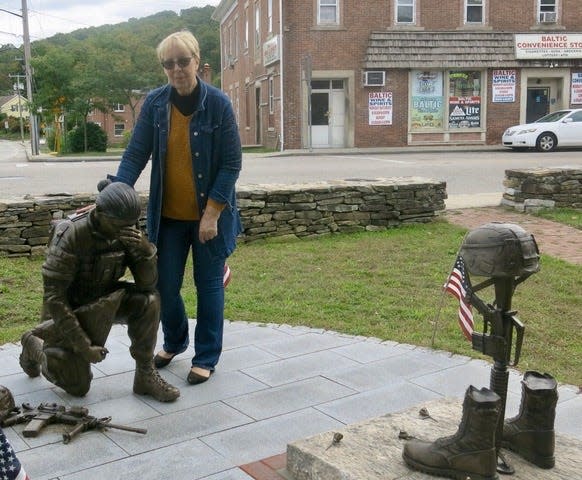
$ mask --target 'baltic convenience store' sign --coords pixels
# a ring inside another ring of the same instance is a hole
[[[517,59],[546,59],[569,58],[582,58],[582,34],[553,33],[549,34],[515,34],[515,54]]]

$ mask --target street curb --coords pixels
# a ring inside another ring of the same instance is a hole
[[[456,145],[434,146],[391,147],[377,148],[352,148],[330,149],[305,149],[287,150],[280,152],[254,153],[253,152],[243,153],[243,157],[259,158],[266,157],[320,156],[329,155],[345,156],[352,155],[372,154],[439,153],[451,151],[474,152],[495,152],[510,151],[509,149],[496,145],[483,146],[465,145]],[[29,162],[108,162],[121,160],[121,155],[117,156],[100,156],[78,157],[72,156],[62,157],[58,157],[48,154],[41,154],[34,157],[28,147],[26,153]]]

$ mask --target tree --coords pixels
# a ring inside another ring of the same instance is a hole
[[[107,147],[107,133],[96,124],[92,122],[86,122],[81,129],[80,127],[73,128],[68,134],[69,143],[70,147],[70,151],[74,153],[92,151],[105,152]]]
[[[137,37],[126,32],[120,32],[109,36],[100,38],[96,43],[96,49],[110,52],[107,57],[101,56],[96,59],[96,67],[101,83],[101,93],[104,99],[108,99],[108,106],[117,103],[129,106],[132,112],[132,128],[136,120],[136,108],[144,92],[160,84],[162,80],[159,70],[155,65],[155,49],[145,44]],[[152,68],[144,68],[144,65],[152,65]]]
[[[133,18],[124,23],[79,29],[69,34],[59,34],[33,43],[33,66],[35,70],[35,84],[37,88],[34,107],[43,106],[43,112],[48,112],[46,121],[66,130],[69,125],[86,125],[88,113],[95,108],[105,112],[110,111],[113,104],[128,105],[132,112],[133,124],[135,124],[136,110],[139,101],[145,92],[164,83],[166,80],[158,64],[155,48],[165,36],[186,27],[198,37],[201,50],[201,64],[208,63],[217,70],[220,64],[219,24],[211,19],[214,7],[183,9],[179,15],[170,10],[140,19]],[[85,145],[87,149],[87,136],[85,131]]]
[[[91,45],[83,44],[82,48],[77,48],[74,53],[76,74],[71,83],[71,89],[72,99],[69,104],[70,112],[76,120],[81,122],[83,129],[84,147],[84,151],[88,151],[89,147],[87,129],[87,118],[90,112],[95,108],[105,112],[109,107],[106,101],[107,95],[107,90],[103,80],[103,70],[99,68],[99,62],[102,57],[96,48],[93,48]]]
[[[43,56],[33,58],[32,63],[36,73],[35,82],[37,89],[34,99],[36,104],[32,107],[36,110],[41,106],[45,123],[53,124],[56,138],[55,145],[56,150],[60,151],[61,143],[60,139],[65,129],[65,118],[67,110],[74,98],[71,86],[74,74],[74,58],[70,52],[52,47],[46,50]]]

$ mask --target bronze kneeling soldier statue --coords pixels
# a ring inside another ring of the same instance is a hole
[[[132,188],[122,183],[111,183],[98,194],[95,208],[59,223],[52,232],[45,261],[42,268],[44,291],[42,323],[22,336],[21,368],[31,377],[37,377],[42,373],[48,380],[74,396],[84,396],[89,390],[92,376],[90,364],[101,362],[108,352],[104,345],[114,322],[128,324],[128,334],[131,341],[130,352],[136,363],[133,391],[141,395],[150,395],[158,401],[167,402],[176,400],[180,394],[179,390],[165,381],[154,367],[153,360],[159,322],[160,299],[155,287],[157,279],[156,249],[136,227],[141,211],[139,196]],[[120,281],[128,268],[131,272],[135,283]]]

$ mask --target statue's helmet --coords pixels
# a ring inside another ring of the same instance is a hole
[[[15,402],[13,396],[11,392],[7,387],[0,385],[0,420],[3,420],[15,407]]]
[[[467,234],[461,247],[460,253],[470,274],[478,276],[493,277],[516,277],[533,274],[539,271],[539,250],[533,235],[528,233],[518,225],[498,222],[491,222],[474,229]]]

